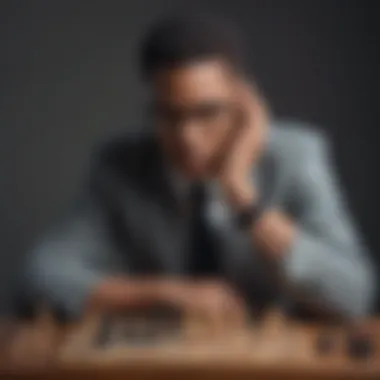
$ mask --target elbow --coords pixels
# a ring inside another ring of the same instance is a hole
[[[347,280],[346,296],[345,297],[346,301],[344,308],[349,316],[354,317],[362,317],[370,314],[373,310],[376,293],[376,275],[374,267],[370,261],[362,259],[361,262],[353,262],[354,269]]]
[[[376,290],[376,277],[374,267],[368,257],[367,252],[355,252],[345,249],[328,246],[325,242],[321,242],[311,238],[305,234],[300,234],[299,238],[292,251],[286,266],[287,278],[290,283],[298,301],[304,304],[318,305],[318,309],[322,309],[346,319],[354,319],[368,315],[372,311]]]
[[[331,271],[326,269],[328,276],[323,277],[323,273],[321,273],[318,292],[322,301],[326,308],[330,310],[337,315],[344,319],[357,319],[367,316],[372,312],[375,294],[375,274],[372,266],[366,260],[360,259],[347,259],[346,265],[342,262],[330,266]]]
[[[94,286],[99,280],[99,276],[91,271],[84,269],[75,262],[70,262],[67,257],[64,259],[55,256],[54,260],[50,260],[46,257],[35,257],[26,268],[24,276],[25,280],[24,284],[29,302],[35,305],[43,305],[53,311],[63,315],[68,318],[73,319],[78,317],[82,314],[86,299]]]

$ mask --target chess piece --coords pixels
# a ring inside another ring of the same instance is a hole
[[[375,350],[375,346],[374,341],[370,334],[358,332],[358,333],[353,332],[347,336],[347,352],[350,357],[354,359],[365,359],[369,358],[373,355]]]

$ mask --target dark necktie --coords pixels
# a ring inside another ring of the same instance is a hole
[[[190,225],[191,231],[190,243],[191,247],[190,254],[190,274],[197,276],[216,276],[218,269],[218,263],[215,242],[213,239],[210,226],[207,220],[206,214],[207,198],[205,189],[202,184],[196,184],[192,186],[191,193],[191,221]]]

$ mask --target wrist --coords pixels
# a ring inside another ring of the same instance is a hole
[[[246,209],[247,207],[251,207],[257,203],[257,194],[252,184],[247,182],[242,182],[228,188],[226,194],[227,202],[234,212],[239,212]]]

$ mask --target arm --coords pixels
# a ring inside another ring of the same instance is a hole
[[[158,300],[161,296],[163,286],[156,280],[132,277],[130,271],[125,252],[118,252],[110,235],[110,230],[104,213],[95,201],[89,201],[63,223],[48,234],[35,248],[29,255],[25,271],[25,282],[28,295],[34,302],[46,303],[63,312],[70,317],[79,317],[86,309],[97,308],[115,309],[122,307],[153,302]]]
[[[332,164],[329,160],[326,141],[321,137],[314,136],[307,143],[302,155],[295,164],[298,169],[293,180],[294,187],[290,189],[298,207],[297,221],[293,219],[280,210],[272,209],[265,212],[252,228],[250,232],[254,244],[262,252],[265,259],[280,264],[280,272],[285,291],[295,302],[316,310],[325,310],[330,313],[348,317],[361,316],[369,311],[374,293],[374,275],[367,251],[361,243],[355,230],[332,169]],[[234,201],[234,207],[241,208],[253,203],[258,197],[250,186],[241,186],[239,194]]]
[[[120,273],[121,269],[126,269],[126,263],[122,262],[122,257],[115,249],[110,238],[106,219],[100,206],[95,199],[86,199],[85,203],[64,221],[50,231],[35,247],[28,255],[24,272],[26,288],[29,297],[34,301],[46,303],[62,310],[70,316],[78,316],[82,311],[85,302],[96,287],[108,277]]]
[[[361,244],[341,195],[329,158],[325,140],[319,137],[311,141],[300,166],[294,183],[293,194],[299,205],[299,220],[292,220],[279,210],[269,210],[251,231],[252,237],[267,257],[283,263],[283,271],[286,287],[296,301],[325,309],[344,316],[359,316],[366,313],[370,307],[374,290],[374,278],[367,251]]]
[[[344,203],[328,158],[326,143],[320,136],[310,135],[308,139],[303,139],[298,148],[302,149],[295,157],[292,184],[296,186],[290,190],[298,205],[297,220],[292,220],[280,210],[268,210],[251,229],[251,235],[254,243],[263,253],[264,258],[281,263],[287,291],[293,300],[314,306],[330,309],[335,314],[347,316],[356,316],[366,313],[371,305],[374,292],[374,274],[366,250],[361,244],[351,222],[349,213]],[[227,200],[235,211],[243,210],[256,202],[260,195],[255,193],[250,176],[252,164],[260,155],[268,124],[268,111],[258,95],[249,90],[244,83],[237,96],[242,110],[238,128],[239,132],[235,136],[219,172],[219,178]]]
[[[126,263],[121,259],[122,255],[114,250],[112,242],[109,238],[104,218],[98,207],[93,205],[82,210],[46,237],[28,257],[28,264],[25,271],[26,277],[24,283],[31,298],[44,306],[48,304],[63,311],[68,317],[79,317],[87,310],[116,310],[131,306],[142,306],[160,303],[172,305],[188,312],[203,312],[208,316],[215,318],[234,317],[240,318],[240,305],[235,302],[235,295],[227,288],[221,284],[205,284],[198,286],[187,281],[176,278],[134,276],[128,269]],[[194,297],[194,293],[203,295],[203,297]]]

